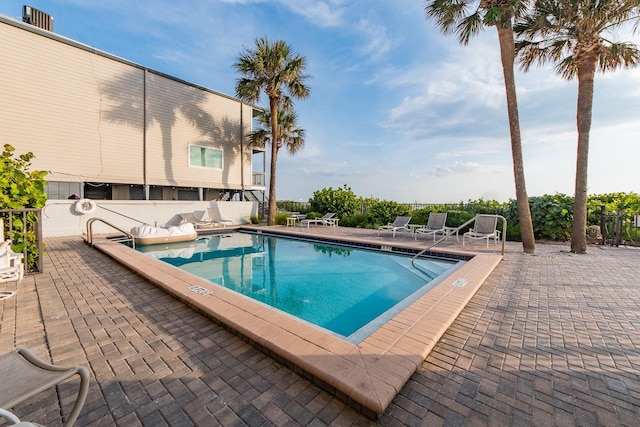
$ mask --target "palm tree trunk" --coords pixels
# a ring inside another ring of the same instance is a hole
[[[268,216],[268,225],[275,225],[275,220],[277,208],[276,201],[276,164],[277,160],[279,135],[278,134],[278,99],[274,97],[270,97],[270,101],[271,137],[272,137],[271,146],[270,174],[269,187]]]
[[[578,79],[577,124],[578,135],[574,205],[571,241],[571,252],[582,254],[586,252],[587,202],[587,184],[589,140],[592,117],[593,94],[594,90],[595,60],[583,60],[578,63],[577,75]]]
[[[507,102],[510,134],[516,193],[522,244],[524,253],[535,254],[535,240],[528,197],[526,190],[519,119],[514,70],[515,46],[512,26],[510,20],[505,26],[496,25],[498,33]]]

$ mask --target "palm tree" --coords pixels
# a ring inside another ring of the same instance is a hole
[[[298,54],[293,54],[289,45],[281,40],[272,43],[266,38],[260,38],[255,40],[255,50],[245,49],[240,55],[234,67],[243,77],[236,82],[236,93],[239,98],[249,102],[258,102],[263,89],[269,99],[271,136],[273,141],[280,141],[278,119],[278,109],[291,103],[291,98],[304,99],[310,95],[310,88],[304,84],[308,76],[304,74],[306,67],[306,58]],[[276,166],[279,144],[271,144],[270,176],[269,187],[268,216],[268,225],[273,225],[275,221],[276,209]]]
[[[294,110],[282,108],[278,110],[278,133],[279,141],[276,145],[276,151],[285,146],[289,154],[293,155],[303,148],[305,140],[305,130],[297,127],[298,116]],[[264,147],[272,142],[271,135],[271,116],[270,112],[266,111],[257,116],[258,129],[249,134],[249,138],[250,144],[260,147]]]
[[[527,70],[535,63],[541,64],[550,61],[555,63],[557,72],[566,79],[577,77],[578,83],[577,112],[577,124],[578,136],[573,220],[572,225],[571,252],[578,253],[586,253],[587,197],[587,184],[589,137],[592,120],[592,111],[595,71],[599,70],[603,72],[614,70],[621,67],[631,67],[638,64],[640,53],[637,46],[631,43],[615,43],[605,38],[605,34],[633,21],[636,23],[634,30],[638,29],[637,25],[640,12],[640,0],[541,0],[534,3],[532,13],[517,23],[514,29],[519,36],[517,51],[519,61],[523,69]]]
[[[505,85],[515,183],[516,196],[523,248],[525,253],[535,253],[535,240],[525,180],[519,120],[514,71],[515,49],[514,37],[512,24],[515,16],[522,12],[522,2],[517,0],[428,0],[425,9],[427,18],[433,19],[444,34],[456,34],[460,44],[467,45],[471,37],[477,34],[486,26],[495,26],[497,30]]]

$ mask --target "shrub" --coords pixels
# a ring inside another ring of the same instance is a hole
[[[369,199],[368,202],[369,203],[366,214],[366,221],[374,228],[381,225],[385,225],[393,221],[398,216],[407,216],[411,214],[410,208],[406,205],[403,205],[393,201],[380,200],[374,199]]]
[[[560,194],[530,197],[529,200],[533,226],[535,237],[539,239],[566,240],[570,238],[571,232],[571,224],[573,217],[573,197],[568,196]],[[508,237],[513,238],[520,236],[517,204],[515,200],[511,200],[505,212],[505,216],[508,222]],[[512,229],[511,225],[518,225],[518,229]],[[509,229],[512,234],[509,234]]]
[[[12,209],[41,208],[45,205],[47,198],[44,190],[46,171],[30,171],[31,161],[35,156],[31,151],[14,158],[15,148],[6,143],[0,159],[0,209]],[[27,252],[27,257],[25,261],[25,267],[28,272],[36,268],[39,262],[38,238],[36,233],[37,225],[37,215],[30,211],[26,216],[26,223],[24,223],[22,214],[16,214],[11,218],[12,234],[12,246],[14,251],[23,252],[26,246]],[[5,236],[9,226],[9,221],[4,221]],[[8,215],[4,218],[9,219]]]
[[[285,212],[278,212],[277,214],[276,212],[275,223],[277,225],[286,225],[287,222],[287,218],[291,215],[289,213]]]
[[[346,184],[341,188],[334,189],[330,187],[314,192],[313,197],[309,199],[310,211],[327,213],[332,212],[336,214],[336,217],[341,219],[346,216],[353,215],[359,212],[362,204],[362,199],[356,196],[350,188]]]
[[[450,227],[458,227],[471,219],[475,216],[475,213],[470,212],[462,210],[455,210],[447,212],[447,218],[446,225]],[[459,233],[460,235],[467,231],[471,228],[473,224],[469,224],[469,225],[460,230]]]
[[[371,228],[374,226],[368,223],[367,218],[365,214],[358,213],[358,214],[346,216],[341,218],[339,222],[340,226],[360,228]]]

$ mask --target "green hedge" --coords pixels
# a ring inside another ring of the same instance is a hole
[[[335,189],[329,187],[315,192],[309,202],[310,210],[317,212],[335,212],[341,226],[367,228],[375,228],[393,221],[396,216],[412,216],[412,224],[426,224],[431,212],[447,212],[447,226],[456,227],[471,219],[477,214],[502,214],[507,220],[507,239],[520,241],[520,230],[516,200],[506,202],[480,199],[457,204],[442,204],[424,205],[419,209],[414,209],[415,204],[403,204],[394,201],[357,197],[346,184],[342,187]],[[557,241],[570,239],[574,197],[558,193],[559,194],[529,197],[534,232],[536,239],[547,239]],[[621,210],[629,212],[640,212],[640,196],[635,193],[624,193],[623,192],[588,196],[588,225],[600,224],[600,206],[605,206],[607,213]]]

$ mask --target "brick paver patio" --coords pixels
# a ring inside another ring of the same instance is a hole
[[[590,426],[640,426],[640,251],[634,249],[590,247],[588,255],[571,255],[566,245],[538,245],[538,256],[522,255],[518,244],[509,244],[503,260],[378,421],[369,420],[333,396],[232,333],[179,302],[84,243],[78,237],[48,238],[45,273],[27,276],[20,284],[0,284],[0,290],[17,290],[16,296],[0,302],[0,353],[25,345],[44,359],[60,365],[85,365],[91,372],[91,388],[77,426],[300,425],[395,425]],[[68,414],[78,383],[70,381],[13,408],[19,417],[51,426],[62,425],[61,411]]]

